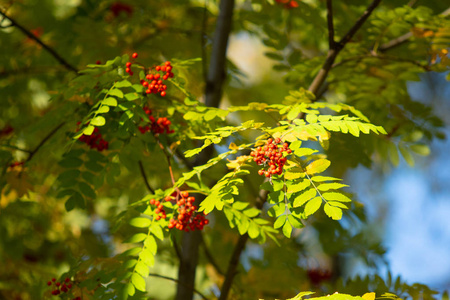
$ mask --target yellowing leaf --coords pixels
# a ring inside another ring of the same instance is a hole
[[[306,173],[309,175],[320,173],[321,173],[327,169],[330,165],[331,163],[329,160],[325,159],[319,159],[315,161],[314,161],[306,167]]]
[[[375,298],[376,294],[373,292],[369,293],[366,293],[361,297],[365,300],[375,300]]]
[[[309,200],[316,196],[317,193],[315,189],[314,188],[310,188],[312,189],[307,190],[303,193],[294,199],[293,207],[297,207],[301,206]]]
[[[342,209],[337,207],[332,206],[328,203],[326,203],[324,207],[324,210],[327,215],[328,216],[334,220],[340,220],[342,217]]]

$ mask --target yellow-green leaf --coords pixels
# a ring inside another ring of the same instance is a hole
[[[320,208],[322,202],[322,198],[320,197],[315,197],[306,204],[304,212],[306,217],[307,216],[311,215],[314,213]]]
[[[293,203],[293,207],[299,207],[301,206],[309,200],[316,196],[317,193],[315,189],[313,188],[307,190],[297,197],[295,199]]]
[[[318,159],[309,164],[306,168],[306,173],[309,175],[320,173],[321,173],[327,169],[330,165],[331,163],[329,160],[325,159]]]
[[[328,216],[334,220],[340,220],[342,217],[342,209],[337,207],[332,206],[328,203],[326,203],[324,207],[324,210],[327,215]]]
[[[135,273],[131,276],[131,281],[135,288],[143,292],[147,291],[146,290],[146,286],[145,281],[139,274]]]

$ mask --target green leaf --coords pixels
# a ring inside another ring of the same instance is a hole
[[[296,184],[292,184],[287,186],[287,194],[289,194],[299,192],[310,186],[310,181],[306,179],[304,181],[303,179],[300,183]]]
[[[306,217],[313,214],[314,213],[319,209],[322,203],[322,198],[320,197],[315,197],[306,204],[304,212]]]
[[[341,208],[331,206],[329,203],[326,203],[324,207],[324,210],[327,215],[328,216],[334,220],[340,220],[342,217],[342,209],[339,209]]]
[[[248,233],[250,237],[250,238],[254,239],[258,237],[259,235],[259,229],[257,225],[257,224],[250,220],[248,229]]]
[[[309,164],[306,168],[306,173],[310,175],[318,173],[322,173],[324,171],[329,167],[331,163],[329,160],[325,159],[318,159]]]
[[[84,182],[79,182],[78,184],[79,188],[83,195],[85,195],[87,197],[94,199],[96,198],[96,193],[91,187],[91,186]]]
[[[83,163],[84,162],[80,159],[75,157],[71,157],[63,159],[59,163],[59,165],[65,168],[76,168],[80,167]]]
[[[112,106],[112,107],[116,107],[117,105],[118,104],[116,99],[112,97],[107,97],[109,98],[105,98],[102,102],[103,105]]]
[[[131,281],[135,288],[143,292],[147,291],[146,290],[146,286],[145,281],[139,274],[135,273],[131,276]]]
[[[149,268],[143,261],[139,261],[136,265],[135,267],[135,271],[143,277],[145,278],[148,277],[149,273]]]
[[[109,106],[104,105],[100,107],[97,111],[97,113],[105,113],[109,112],[110,109]]]
[[[155,259],[154,261],[154,256],[150,250],[148,249],[144,249],[139,255],[139,257],[143,263],[144,262],[148,267],[152,267],[154,265]]]
[[[288,238],[292,237],[291,236],[292,231],[292,227],[290,223],[288,222],[287,222],[283,225],[282,230],[283,234]]]
[[[147,218],[137,217],[139,218],[134,218],[130,220],[129,224],[134,227],[141,228],[146,228],[150,226],[151,222],[151,220]]]
[[[391,161],[394,166],[398,166],[399,162],[399,156],[397,148],[395,144],[393,143],[389,143],[388,145],[389,157]]]
[[[322,197],[328,201],[332,201],[347,202],[351,202],[351,199],[344,195],[340,193],[336,192],[327,192],[322,194]]]
[[[111,96],[115,96],[119,98],[123,98],[124,96],[124,95],[122,91],[118,89],[112,89],[108,94]]]
[[[98,116],[94,118],[90,121],[90,125],[97,126],[101,126],[105,125],[106,122],[104,117],[102,116]]]
[[[134,296],[135,292],[135,288],[133,284],[129,283],[128,283],[126,288],[127,292],[128,295],[130,296]]]
[[[94,126],[90,125],[88,126],[85,128],[84,127],[83,134],[89,136],[93,133],[93,132],[95,128]]]
[[[150,234],[144,242],[144,246],[154,255],[157,253],[157,244],[155,238],[152,236]]]
[[[127,87],[131,87],[133,85],[127,80],[121,80],[123,81],[116,82],[114,86],[117,88]]]
[[[307,190],[300,195],[296,197],[293,203],[293,207],[299,207],[301,206],[311,199],[316,196],[317,192],[314,188],[311,188]]]
[[[428,156],[430,153],[430,149],[428,145],[422,145],[416,144],[418,145],[412,145],[409,147],[411,151],[412,151],[417,154],[424,156]]]
[[[310,178],[312,179],[311,180],[315,182],[333,181],[338,181],[343,180],[338,178],[333,177],[323,176],[314,176]]]
[[[125,95],[125,99],[129,101],[133,101],[134,100],[139,99],[139,95],[136,93],[128,93],[126,94]]]
[[[137,233],[130,237],[125,243],[137,243],[141,242],[145,240],[147,236],[147,234],[141,233]]]
[[[156,237],[161,240],[164,240],[164,234],[162,229],[160,225],[153,223],[150,229],[151,233]]]
[[[281,216],[279,217],[278,217],[274,223],[274,226],[272,226],[276,229],[280,228],[284,225],[286,221],[286,217],[285,216]]]
[[[336,190],[334,189],[339,189],[343,187],[347,187],[349,186],[344,184],[338,183],[324,183],[317,186],[317,187],[319,191],[327,191],[331,189]]]
[[[409,151],[404,145],[400,144],[399,147],[400,152],[405,160],[408,164],[409,166],[413,167],[415,163],[414,159],[410,152]]]

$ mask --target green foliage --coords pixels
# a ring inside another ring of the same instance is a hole
[[[181,229],[172,226],[171,219],[182,221],[184,191],[196,199],[193,205],[194,216],[206,217],[210,223],[203,225],[200,259],[193,253],[193,263],[198,264],[195,287],[184,287],[214,299],[213,287],[221,287],[230,258],[236,238],[249,235],[248,247],[262,252],[263,261],[251,257],[252,250],[244,250],[241,261],[245,267],[234,280],[232,299],[286,298],[300,290],[320,290],[311,277],[309,261],[321,256],[336,259],[346,250],[375,270],[385,251],[378,241],[367,239],[365,211],[351,193],[351,183],[342,180],[347,170],[358,165],[399,165],[402,158],[413,167],[418,157],[430,155],[430,141],[442,138],[443,121],[433,114],[433,106],[412,100],[406,89],[407,81],[416,80],[427,71],[446,72],[449,68],[448,50],[450,22],[439,1],[430,1],[422,6],[382,3],[330,65],[326,82],[316,94],[308,90],[327,58],[328,45],[325,1],[301,1],[298,8],[287,10],[274,1],[256,0],[239,2],[234,9],[233,35],[243,32],[261,40],[266,47],[264,56],[274,62],[273,71],[257,83],[246,83],[239,65],[229,59],[224,98],[219,107],[207,107],[202,99],[215,83],[206,81],[212,37],[219,11],[218,1],[136,1],[129,3],[109,1],[53,1],[1,4],[0,111],[0,299],[51,299],[51,292],[45,283],[53,278],[73,280],[73,288],[61,299],[173,299],[175,289],[171,283],[178,267],[183,240],[197,229],[193,221]],[[379,299],[394,299],[394,295],[435,297],[435,292],[422,285],[409,285],[389,276],[386,283],[379,277],[356,278],[347,282],[328,278],[321,291],[332,295],[311,299],[374,299],[373,290]],[[270,139],[279,139],[291,152],[280,154],[286,161],[282,172],[261,178],[250,153],[263,146]],[[339,41],[365,10],[365,3],[334,1],[335,41]],[[166,95],[147,92],[148,85],[163,85],[148,78],[168,60],[174,76],[164,79]],[[388,43],[405,34],[411,37],[391,50]],[[301,292],[291,300],[308,298],[314,292]],[[30,31],[50,50],[30,38]],[[151,204],[152,198],[160,202],[161,208]],[[125,69],[130,61],[134,75]],[[138,58],[129,57],[136,50]]]

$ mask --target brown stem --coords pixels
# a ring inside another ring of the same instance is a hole
[[[390,50],[399,46],[405,43],[413,36],[412,32],[409,32],[388,42],[382,45],[378,48],[378,51],[383,52]],[[448,8],[439,15],[444,16],[446,16],[450,14],[450,8]]]
[[[8,16],[2,11],[0,11],[0,14],[9,20],[13,26],[14,26],[20,30],[31,39],[38,43],[40,45],[48,52],[61,64],[67,69],[75,73],[78,73],[78,69],[71,65],[54,50],[37,37],[31,32],[15,21],[12,17]]]
[[[219,300],[227,300],[232,284],[234,278],[237,273],[236,270],[238,266],[240,257],[245,248],[247,241],[249,237],[247,233],[240,236],[234,250],[229,262],[227,271],[224,282],[222,286],[220,295]]]
[[[147,188],[149,192],[153,194],[155,193],[154,189],[152,189],[149,183],[144,169],[143,164],[141,160],[138,161],[138,162],[140,170],[141,175]]]
[[[205,254],[206,257],[211,264],[214,268],[218,274],[223,275],[225,274],[223,272],[212,255],[207,246],[202,234],[201,235],[201,243],[202,243]]]
[[[367,8],[360,18],[356,22],[352,27],[339,42],[333,43],[333,47],[328,52],[327,57],[320,71],[315,77],[308,90],[315,94],[316,94],[324,82],[336,58],[339,53],[351,39],[354,35],[362,26],[373,11],[379,4],[382,0],[374,0]]]

